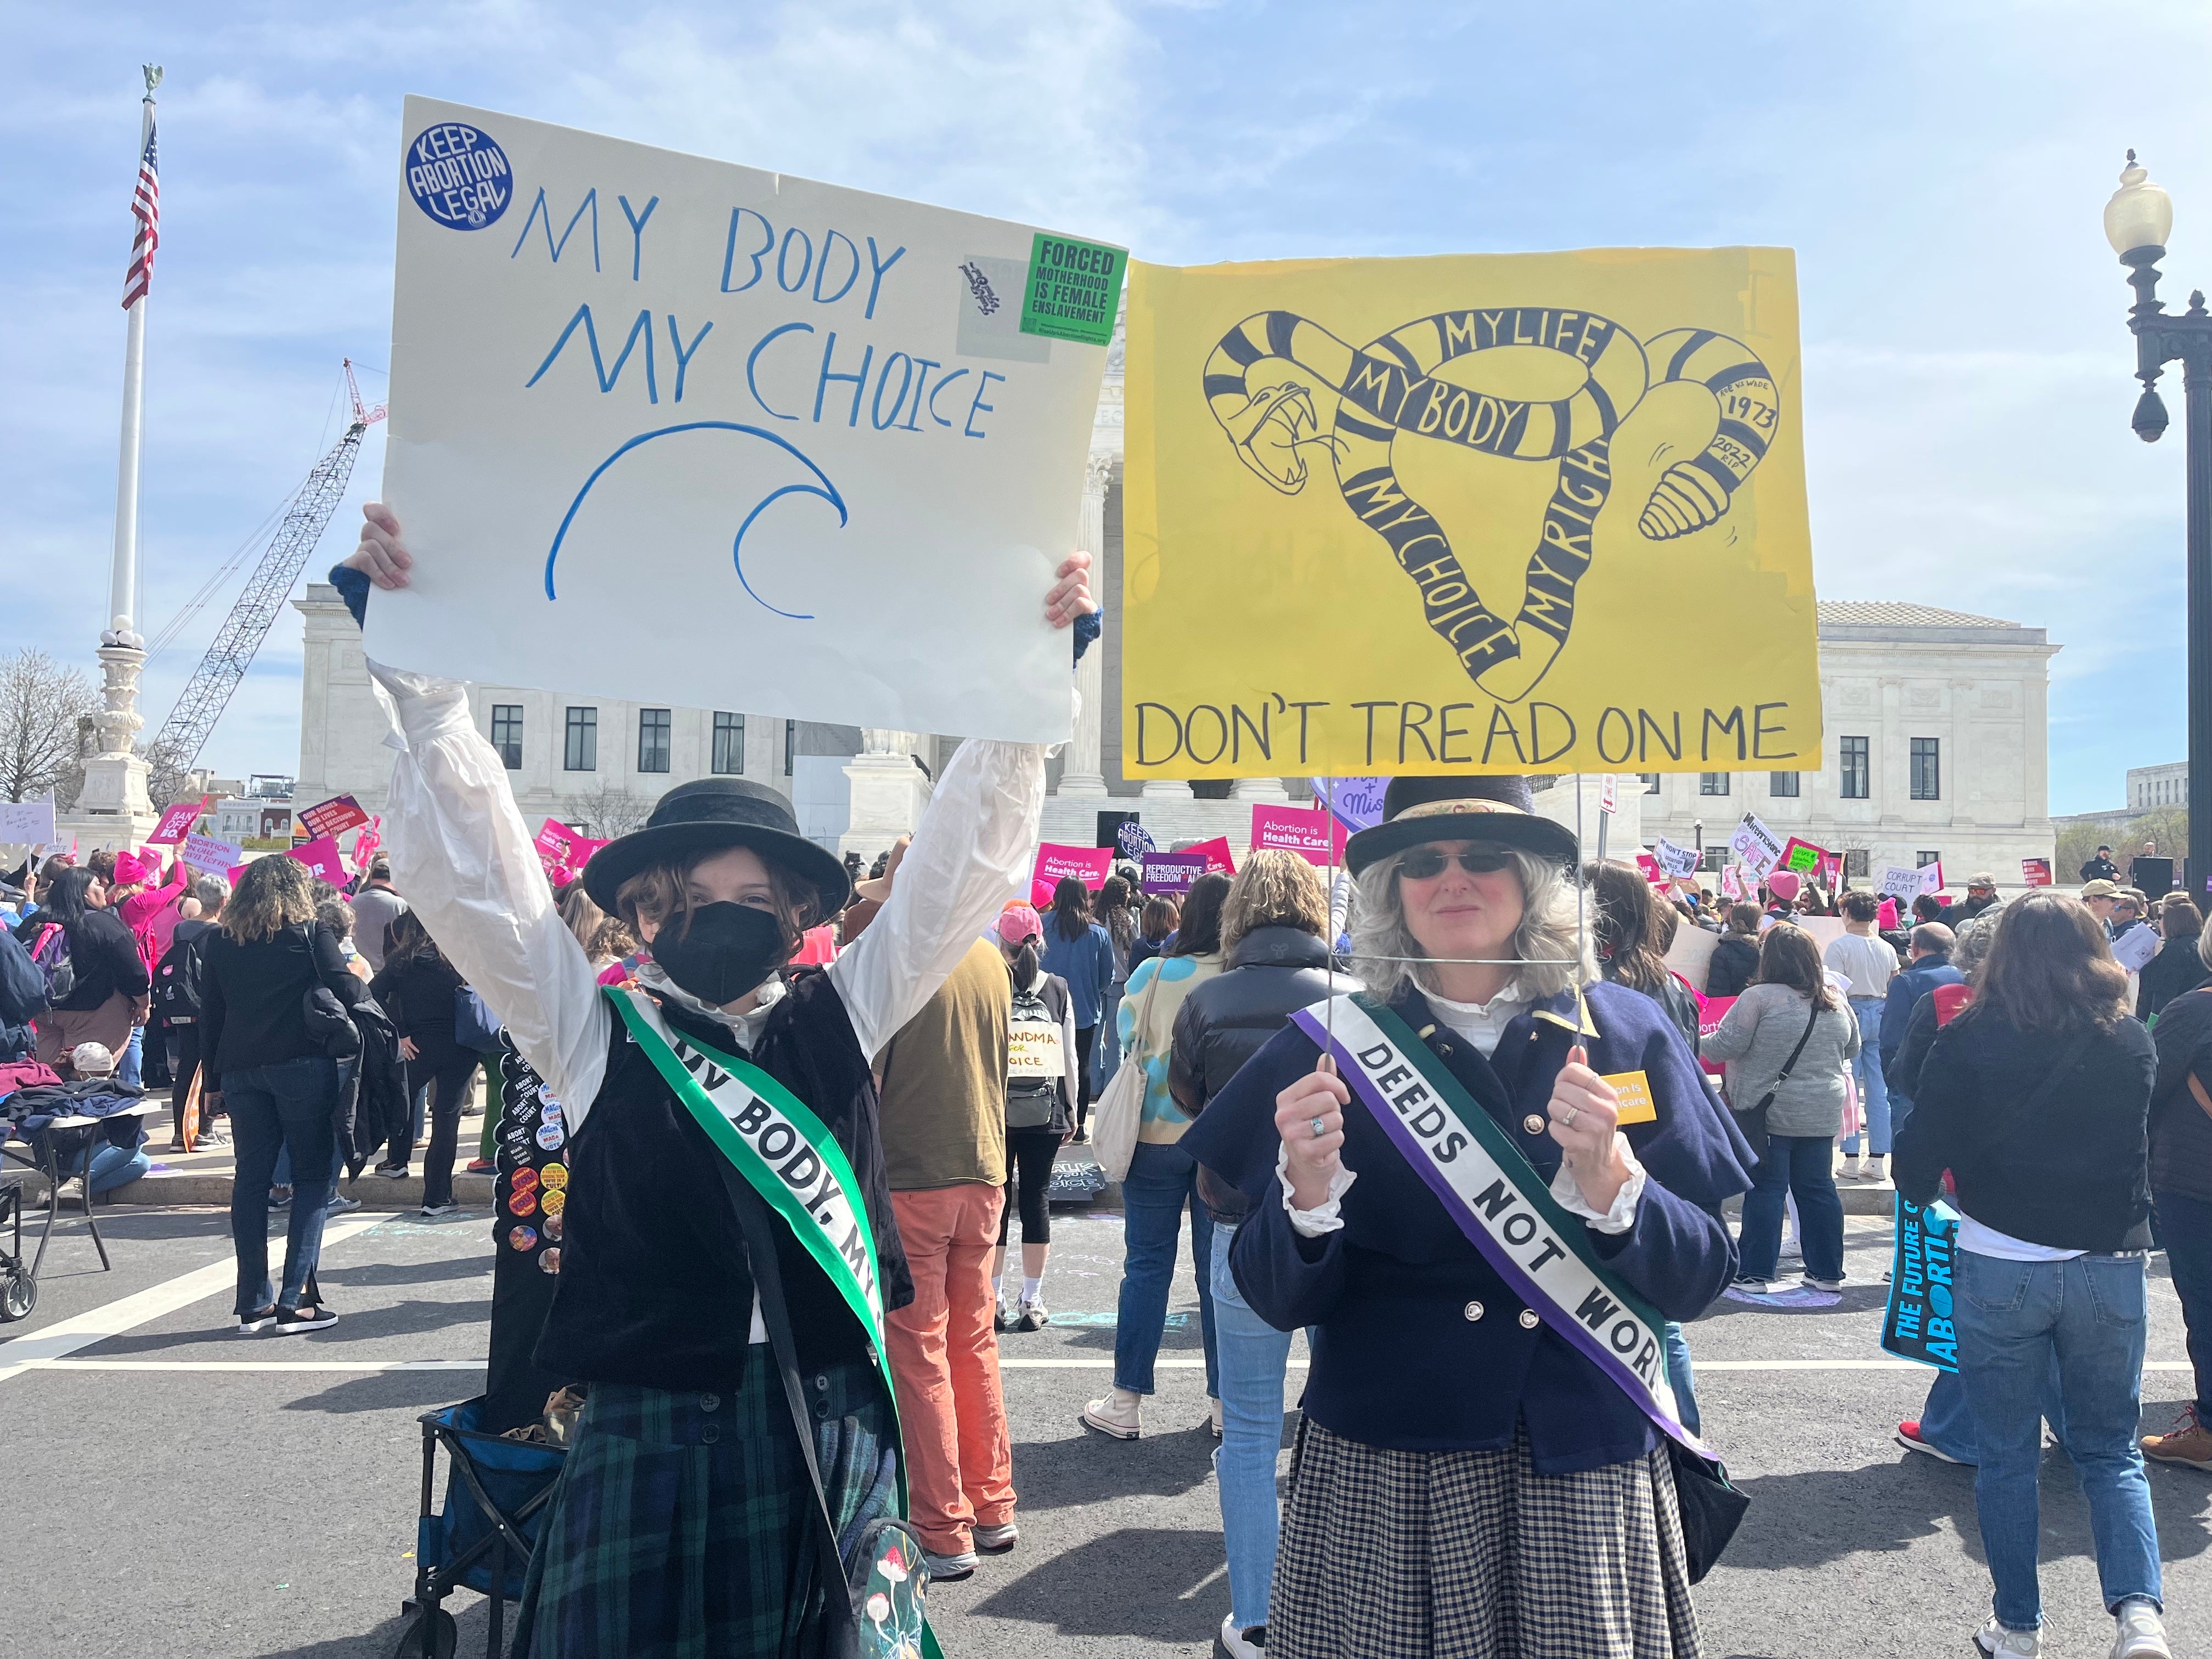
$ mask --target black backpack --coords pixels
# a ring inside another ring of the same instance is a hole
[[[204,932],[173,943],[156,966],[153,976],[151,1000],[154,1009],[171,1025],[192,1024],[201,1013],[203,960],[197,947]]]

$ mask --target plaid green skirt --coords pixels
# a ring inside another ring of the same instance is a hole
[[[595,1383],[538,1538],[519,1614],[514,1659],[813,1659],[828,1652],[829,1611],[810,1512],[816,1502],[770,1347],[754,1345],[742,1382],[729,1392],[680,1392]],[[854,1361],[801,1374],[815,1419],[816,1449],[844,1554],[864,1525],[896,1504],[897,1440],[891,1406],[873,1369]]]

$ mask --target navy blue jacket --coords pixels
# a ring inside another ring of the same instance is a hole
[[[1582,1471],[1639,1457],[1658,1444],[1658,1433],[1628,1397],[1564,1337],[1520,1323],[1523,1305],[1448,1217],[1440,1202],[1356,1097],[1347,1112],[1344,1164],[1359,1176],[1343,1198],[1341,1230],[1309,1239],[1291,1229],[1275,1171],[1280,1142],[1273,1124],[1277,1094],[1316,1067],[1317,1046],[1294,1024],[1273,1037],[1211,1102],[1180,1145],[1255,1204],[1231,1249],[1232,1274],[1249,1305],[1276,1328],[1316,1328],[1303,1410],[1331,1432],[1376,1447],[1422,1451],[1505,1448],[1524,1419],[1535,1468],[1544,1474]],[[1719,1296],[1736,1271],[1736,1249],[1717,1212],[1723,1200],[1748,1188],[1750,1152],[1663,1008],[1632,988],[1601,982],[1585,989],[1587,1020],[1577,1033],[1574,995],[1566,992],[1510,1021],[1490,1060],[1439,1021],[1418,992],[1407,987],[1391,1005],[1516,1144],[1547,1182],[1560,1168],[1560,1148],[1547,1132],[1528,1133],[1525,1120],[1544,1117],[1553,1080],[1578,1039],[1600,1073],[1646,1073],[1658,1120],[1625,1130],[1650,1178],[1628,1232],[1591,1235],[1599,1257],[1669,1319],[1692,1319]]]
[[[1923,957],[1893,975],[1889,981],[1881,1022],[1880,1054],[1885,1077],[1904,1044],[1912,1012],[1921,998],[1942,985],[1964,983],[1964,975],[1944,957]]]

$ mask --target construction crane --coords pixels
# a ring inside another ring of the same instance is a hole
[[[182,792],[185,780],[243,678],[344,495],[367,428],[385,417],[386,406],[364,407],[349,357],[343,365],[351,418],[340,441],[319,461],[291,501],[264,554],[176,703],[147,747],[150,792],[158,805],[172,800]]]

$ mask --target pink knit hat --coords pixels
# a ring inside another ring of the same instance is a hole
[[[131,885],[151,881],[160,873],[160,854],[149,852],[142,858],[126,850],[118,851],[115,859],[115,884]]]

